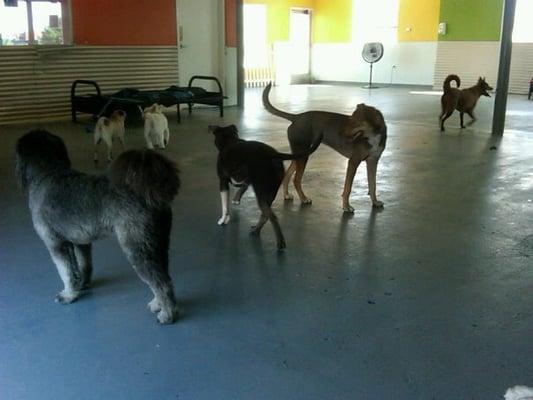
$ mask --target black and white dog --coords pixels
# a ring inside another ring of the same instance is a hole
[[[230,221],[229,206],[229,187],[230,183],[239,188],[233,200],[233,204],[239,204],[241,198],[249,185],[253,187],[261,213],[258,223],[251,227],[250,235],[259,235],[262,228],[269,219],[272,224],[276,235],[278,251],[283,249],[287,246],[277,218],[271,207],[285,174],[283,160],[291,160],[306,156],[280,153],[265,143],[240,139],[238,135],[238,128],[234,125],[224,127],[216,126],[209,126],[209,131],[215,135],[215,144],[219,152],[217,164],[217,171],[219,179],[222,208],[222,215],[218,221],[218,225],[225,225]],[[309,153],[313,152],[320,143],[318,142],[309,149]]]
[[[148,304],[149,309],[156,314],[159,323],[173,323],[178,313],[172,282],[168,270],[168,253],[172,215],[170,204],[176,195],[180,184],[177,167],[169,160],[150,150],[129,151],[121,154],[112,164],[110,176],[94,176],[78,172],[72,169],[64,142],[57,136],[42,130],[34,130],[19,138],[16,147],[16,171],[22,187],[27,193],[34,228],[47,247],[64,285],[64,289],[55,298],[56,302],[67,304],[75,301],[90,284],[92,271],[91,242],[97,239],[114,233],[127,257],[140,278],[150,287],[154,297]]]

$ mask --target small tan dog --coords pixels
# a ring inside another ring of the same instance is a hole
[[[125,146],[124,143],[126,113],[122,110],[116,110],[108,117],[100,117],[96,124],[94,132],[94,162],[98,163],[98,146],[101,142],[103,140],[107,147],[107,156],[108,162],[113,161],[112,153],[113,139],[117,137],[120,141],[122,146],[123,151]]]
[[[442,111],[439,118],[441,127],[441,131],[444,131],[444,121],[449,118],[456,108],[460,113],[461,128],[465,128],[464,123],[464,113],[467,113],[472,119],[469,125],[476,121],[473,111],[478,101],[481,96],[491,97],[487,90],[494,90],[486,81],[484,77],[479,77],[477,84],[467,89],[459,89],[461,82],[459,76],[451,74],[453,75],[448,75],[443,84],[443,88],[444,92],[441,98]],[[452,88],[450,84],[454,80],[457,86],[456,88]]]
[[[145,121],[144,128],[144,134],[147,146],[149,149],[153,149],[154,145],[164,149],[168,145],[169,139],[169,134],[168,121],[166,117],[163,113],[163,106],[156,103],[151,106],[143,110],[143,117]]]

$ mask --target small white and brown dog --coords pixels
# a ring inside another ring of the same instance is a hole
[[[153,149],[155,145],[160,148],[164,148],[168,145],[169,139],[169,134],[168,121],[166,117],[163,113],[163,106],[156,103],[151,106],[143,110],[144,126],[144,135],[148,149]]]
[[[112,153],[113,139],[117,137],[120,141],[122,146],[122,150],[124,150],[125,121],[126,117],[126,113],[122,110],[116,110],[108,117],[100,117],[96,124],[94,132],[94,162],[98,163],[98,146],[101,142],[103,140],[107,147],[107,158],[109,162],[113,159]]]

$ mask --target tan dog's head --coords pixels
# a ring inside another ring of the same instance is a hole
[[[144,114],[149,113],[162,113],[163,111],[163,106],[156,103],[153,104],[153,105],[144,109],[143,112]]]
[[[349,121],[344,131],[345,135],[349,141],[354,141],[364,135],[378,135],[386,133],[387,128],[383,116],[381,112],[375,108],[362,103],[358,104]]]
[[[489,93],[488,94],[488,90],[493,90],[493,86],[492,88],[486,81],[485,77],[479,77],[477,84],[478,87],[480,88],[482,96],[491,97]]]
[[[121,110],[116,110],[110,115],[110,119],[116,121],[120,121],[124,122],[126,118],[127,115],[125,111]]]

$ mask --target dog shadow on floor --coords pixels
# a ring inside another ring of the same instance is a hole
[[[103,287],[114,285],[118,282],[125,281],[123,280],[127,279],[127,275],[125,274],[114,274],[116,275],[98,276],[92,279],[91,286],[89,290],[94,289],[99,289]]]
[[[339,230],[334,248],[334,254],[336,254],[339,260],[343,258],[349,248],[353,248],[353,243],[355,231],[353,230],[360,230],[362,233],[362,238],[358,240],[363,240],[365,243],[358,243],[365,249],[365,253],[372,253],[376,241],[374,229],[377,219],[378,214],[382,213],[386,209],[372,207],[368,216],[367,222],[363,228],[356,225],[355,220],[357,213],[343,213],[340,218],[339,226]]]

